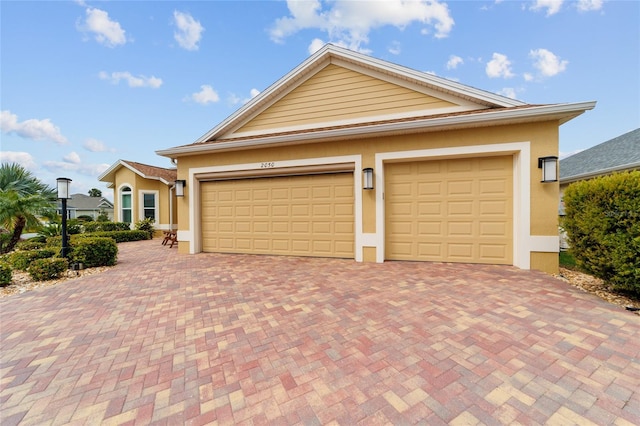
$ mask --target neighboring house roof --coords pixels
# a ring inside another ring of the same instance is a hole
[[[175,158],[181,155],[236,149],[313,142],[331,139],[351,139],[373,134],[385,135],[469,127],[550,120],[557,120],[561,124],[595,107],[595,102],[545,105],[533,105],[461,84],[456,82],[371,57],[333,45],[327,44],[321,49],[204,135],[192,144],[156,151],[159,155]],[[337,120],[305,123],[299,126],[264,129],[260,131],[243,131],[242,127],[317,74],[331,65],[342,67],[450,102],[450,107],[433,110],[417,109],[389,116],[370,116],[365,119]]]
[[[115,173],[121,168],[127,168],[145,179],[158,180],[167,185],[173,185],[177,177],[177,170],[174,168],[166,168],[144,164],[127,160],[119,160],[115,163],[98,177],[98,181],[107,182],[112,184],[115,180]]]
[[[583,179],[586,179],[618,171],[637,169],[640,168],[640,128],[639,128],[563,159],[559,162],[560,170],[560,183],[568,183]]]
[[[86,211],[106,209],[105,210],[113,209],[113,205],[110,201],[103,197],[93,197],[83,194],[78,193],[71,195],[67,203],[67,209],[72,210],[88,210]],[[60,208],[61,203],[62,202],[58,201],[58,207]]]

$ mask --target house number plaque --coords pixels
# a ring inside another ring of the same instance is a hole
[[[261,164],[261,168],[275,168],[275,162],[262,162]]]

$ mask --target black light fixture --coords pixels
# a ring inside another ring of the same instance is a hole
[[[61,256],[67,259],[69,252],[68,242],[67,227],[67,199],[70,199],[69,192],[69,187],[72,180],[68,178],[60,177],[62,178],[57,178],[57,197],[61,200],[62,206],[62,239]]]
[[[557,172],[558,156],[547,156],[538,158],[538,168],[542,168],[542,178],[541,182],[545,183],[550,182],[556,182],[558,179],[558,170]]]
[[[179,197],[184,197],[184,189],[186,186],[186,181],[184,180],[176,180],[175,183],[176,196]]]
[[[366,190],[370,190],[374,189],[373,178],[373,168],[364,168],[363,171],[363,189]]]

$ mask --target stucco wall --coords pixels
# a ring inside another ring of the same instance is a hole
[[[370,137],[354,140],[327,142],[271,148],[265,148],[178,157],[178,179],[185,179],[189,187],[189,169],[215,165],[261,163],[310,158],[355,155],[362,155],[362,167],[375,167],[375,153],[429,149],[459,147],[520,142],[530,142],[530,231],[532,236],[557,236],[557,224],[558,183],[540,183],[541,170],[537,167],[537,157],[558,155],[558,122],[547,122],[423,133],[382,137]],[[377,188],[372,191],[363,191],[362,204],[362,226],[365,233],[376,233],[376,202],[375,193],[382,188]],[[550,272],[557,272],[557,253],[531,253],[531,268],[544,270]],[[191,229],[188,206],[189,193],[184,198],[178,200],[179,229],[185,231]],[[182,244],[179,251],[189,251],[188,245]],[[371,250],[367,250],[366,258],[371,259]]]

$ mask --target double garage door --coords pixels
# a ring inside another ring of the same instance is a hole
[[[201,187],[203,252],[242,253],[354,258],[354,201],[353,172],[279,177],[266,177],[202,182]]]
[[[512,156],[404,162],[385,164],[385,259],[504,264],[513,264],[513,160]],[[203,252],[245,253],[355,258],[354,197],[353,172],[280,177],[265,177],[201,182]]]

